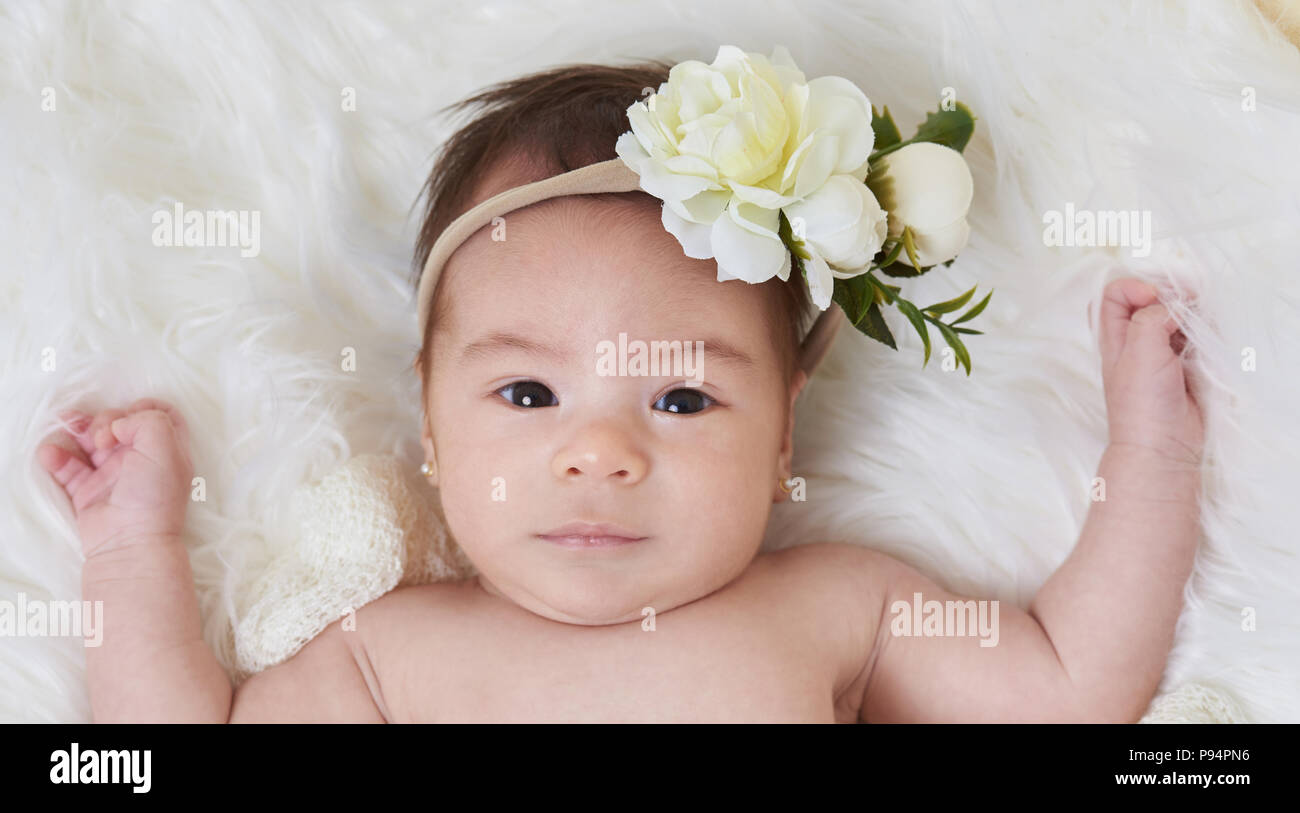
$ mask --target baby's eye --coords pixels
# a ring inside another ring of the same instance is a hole
[[[699,412],[716,402],[707,395],[694,388],[679,388],[664,395],[654,404],[655,408],[674,413],[683,414],[690,414]]]
[[[535,381],[518,381],[504,386],[495,392],[499,394],[512,404],[519,407],[534,408],[555,406],[558,402],[553,393],[545,386]]]

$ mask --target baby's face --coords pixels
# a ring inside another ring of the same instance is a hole
[[[434,343],[423,440],[427,457],[437,462],[437,482],[449,530],[477,567],[484,589],[545,617],[570,623],[607,624],[641,618],[644,606],[663,612],[711,593],[742,573],[758,550],[773,502],[784,497],[777,480],[789,471],[793,403],[805,376],[785,387],[765,314],[764,290],[742,281],[717,282],[714,262],[690,259],[661,224],[656,210],[569,196],[507,215],[505,241],[492,241],[489,226],[464,243],[444,271],[448,312]],[[667,369],[656,375],[605,375],[597,359],[619,345],[620,332],[632,341],[703,342],[702,376]],[[641,540],[606,546],[574,545],[545,535],[572,522],[610,523]]]

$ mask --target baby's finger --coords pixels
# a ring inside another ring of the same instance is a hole
[[[184,443],[188,443],[189,435],[188,425],[180,411],[173,405],[160,399],[154,398],[141,398],[131,404],[127,411],[132,413],[147,409],[155,409],[166,413],[178,431],[177,435]]]
[[[69,492],[75,510],[78,514],[87,507],[95,504],[110,496],[119,478],[125,456],[120,453],[110,453],[108,458],[98,467],[81,478]]]
[[[109,429],[109,425],[115,420],[125,415],[125,411],[121,409],[106,409],[96,415],[88,428],[87,433],[96,450],[102,451],[109,450],[116,445],[117,440]],[[96,459],[92,450],[92,460]]]
[[[93,417],[79,410],[67,410],[60,413],[59,416],[67,433],[73,440],[80,450],[88,456],[95,451],[94,442],[88,431]]]
[[[1158,300],[1158,293],[1153,285],[1131,278],[1122,278],[1113,281],[1106,286],[1103,294],[1099,327],[1102,357],[1106,365],[1112,365],[1127,342],[1130,322],[1134,312]]]
[[[162,463],[176,449],[175,429],[169,416],[161,410],[150,409],[136,412],[117,419],[109,426],[117,441],[130,446],[155,462]]]
[[[89,416],[84,412],[77,409],[67,409],[59,412],[60,421],[67,425],[80,424],[89,421]]]
[[[1165,306],[1159,303],[1140,309],[1133,315],[1128,332],[1128,339],[1125,349],[1126,354],[1131,352],[1143,369],[1150,370],[1157,369],[1175,355],[1171,343],[1171,337],[1178,329],[1177,324]]]
[[[75,491],[75,484],[80,482],[94,470],[85,459],[61,445],[53,443],[42,443],[37,450],[37,459],[45,470],[72,496]]]
[[[1181,355],[1187,346],[1187,339],[1185,334],[1179,328],[1172,334],[1170,343],[1174,353]],[[1188,354],[1192,352],[1189,349]]]

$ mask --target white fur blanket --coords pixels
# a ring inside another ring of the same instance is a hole
[[[1086,308],[1119,272],[1198,295],[1199,313],[1179,311],[1194,347],[1207,423],[1203,539],[1154,719],[1174,719],[1178,687],[1207,688],[1244,720],[1300,722],[1300,498],[1300,374],[1300,53],[1247,3],[903,3],[622,1],[608,14],[576,1],[305,6],[257,3],[4,3],[0,16],[0,346],[0,424],[10,456],[0,471],[0,598],[79,599],[80,552],[65,501],[34,458],[63,407],[97,409],[152,395],[174,401],[189,418],[207,498],[190,506],[191,549],[207,640],[233,666],[233,637],[259,573],[300,535],[289,508],[293,492],[363,452],[389,453],[418,466],[418,383],[408,368],[418,346],[407,278],[418,209],[412,207],[436,148],[453,126],[434,111],[490,82],[555,63],[651,57],[710,60],[721,42],[764,53],[783,43],[807,74],[851,77],[908,132],[948,87],[980,117],[967,155],[976,181],[972,242],[955,265],[909,284],[922,301],[996,288],[971,347],[974,375],[919,368],[919,339],[899,327],[900,353],[845,330],[798,406],[795,472],[808,480],[807,501],[777,507],[768,547],[831,539],[871,545],[911,563],[952,588],[1024,605],[1076,542],[1107,432],[1096,339]],[[89,720],[80,639],[0,637],[0,721]],[[260,211],[259,254],[244,258],[237,247],[155,247],[153,216],[180,203],[187,209]],[[1044,213],[1072,210],[1151,211],[1152,252],[1043,244]]]

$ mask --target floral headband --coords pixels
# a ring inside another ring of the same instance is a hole
[[[970,375],[970,357],[959,335],[982,333],[960,325],[984,310],[992,293],[948,324],[942,317],[964,307],[976,290],[922,309],[900,296],[901,288],[874,277],[874,270],[890,277],[917,277],[939,264],[949,265],[969,240],[968,216],[974,181],[961,153],[973,132],[975,117],[963,103],[946,103],[904,141],[887,108],[878,114],[858,86],[839,76],[822,76],[807,82],[782,45],[769,58],[723,45],[710,66],[693,59],[676,64],[657,92],[627,108],[631,130],[618,137],[615,158],[503,191],[457,217],[437,239],[425,264],[417,294],[420,334],[425,335],[433,289],[444,265],[461,243],[498,216],[551,197],[642,190],[662,200],[662,222],[690,258],[717,260],[717,279],[761,283],[775,276],[786,282],[793,267],[803,276],[819,314],[800,344],[800,367],[810,374],[825,354],[843,317],[868,337],[898,349],[880,307],[889,304],[899,309],[923,339],[925,366],[932,352],[927,323],[935,326]]]

